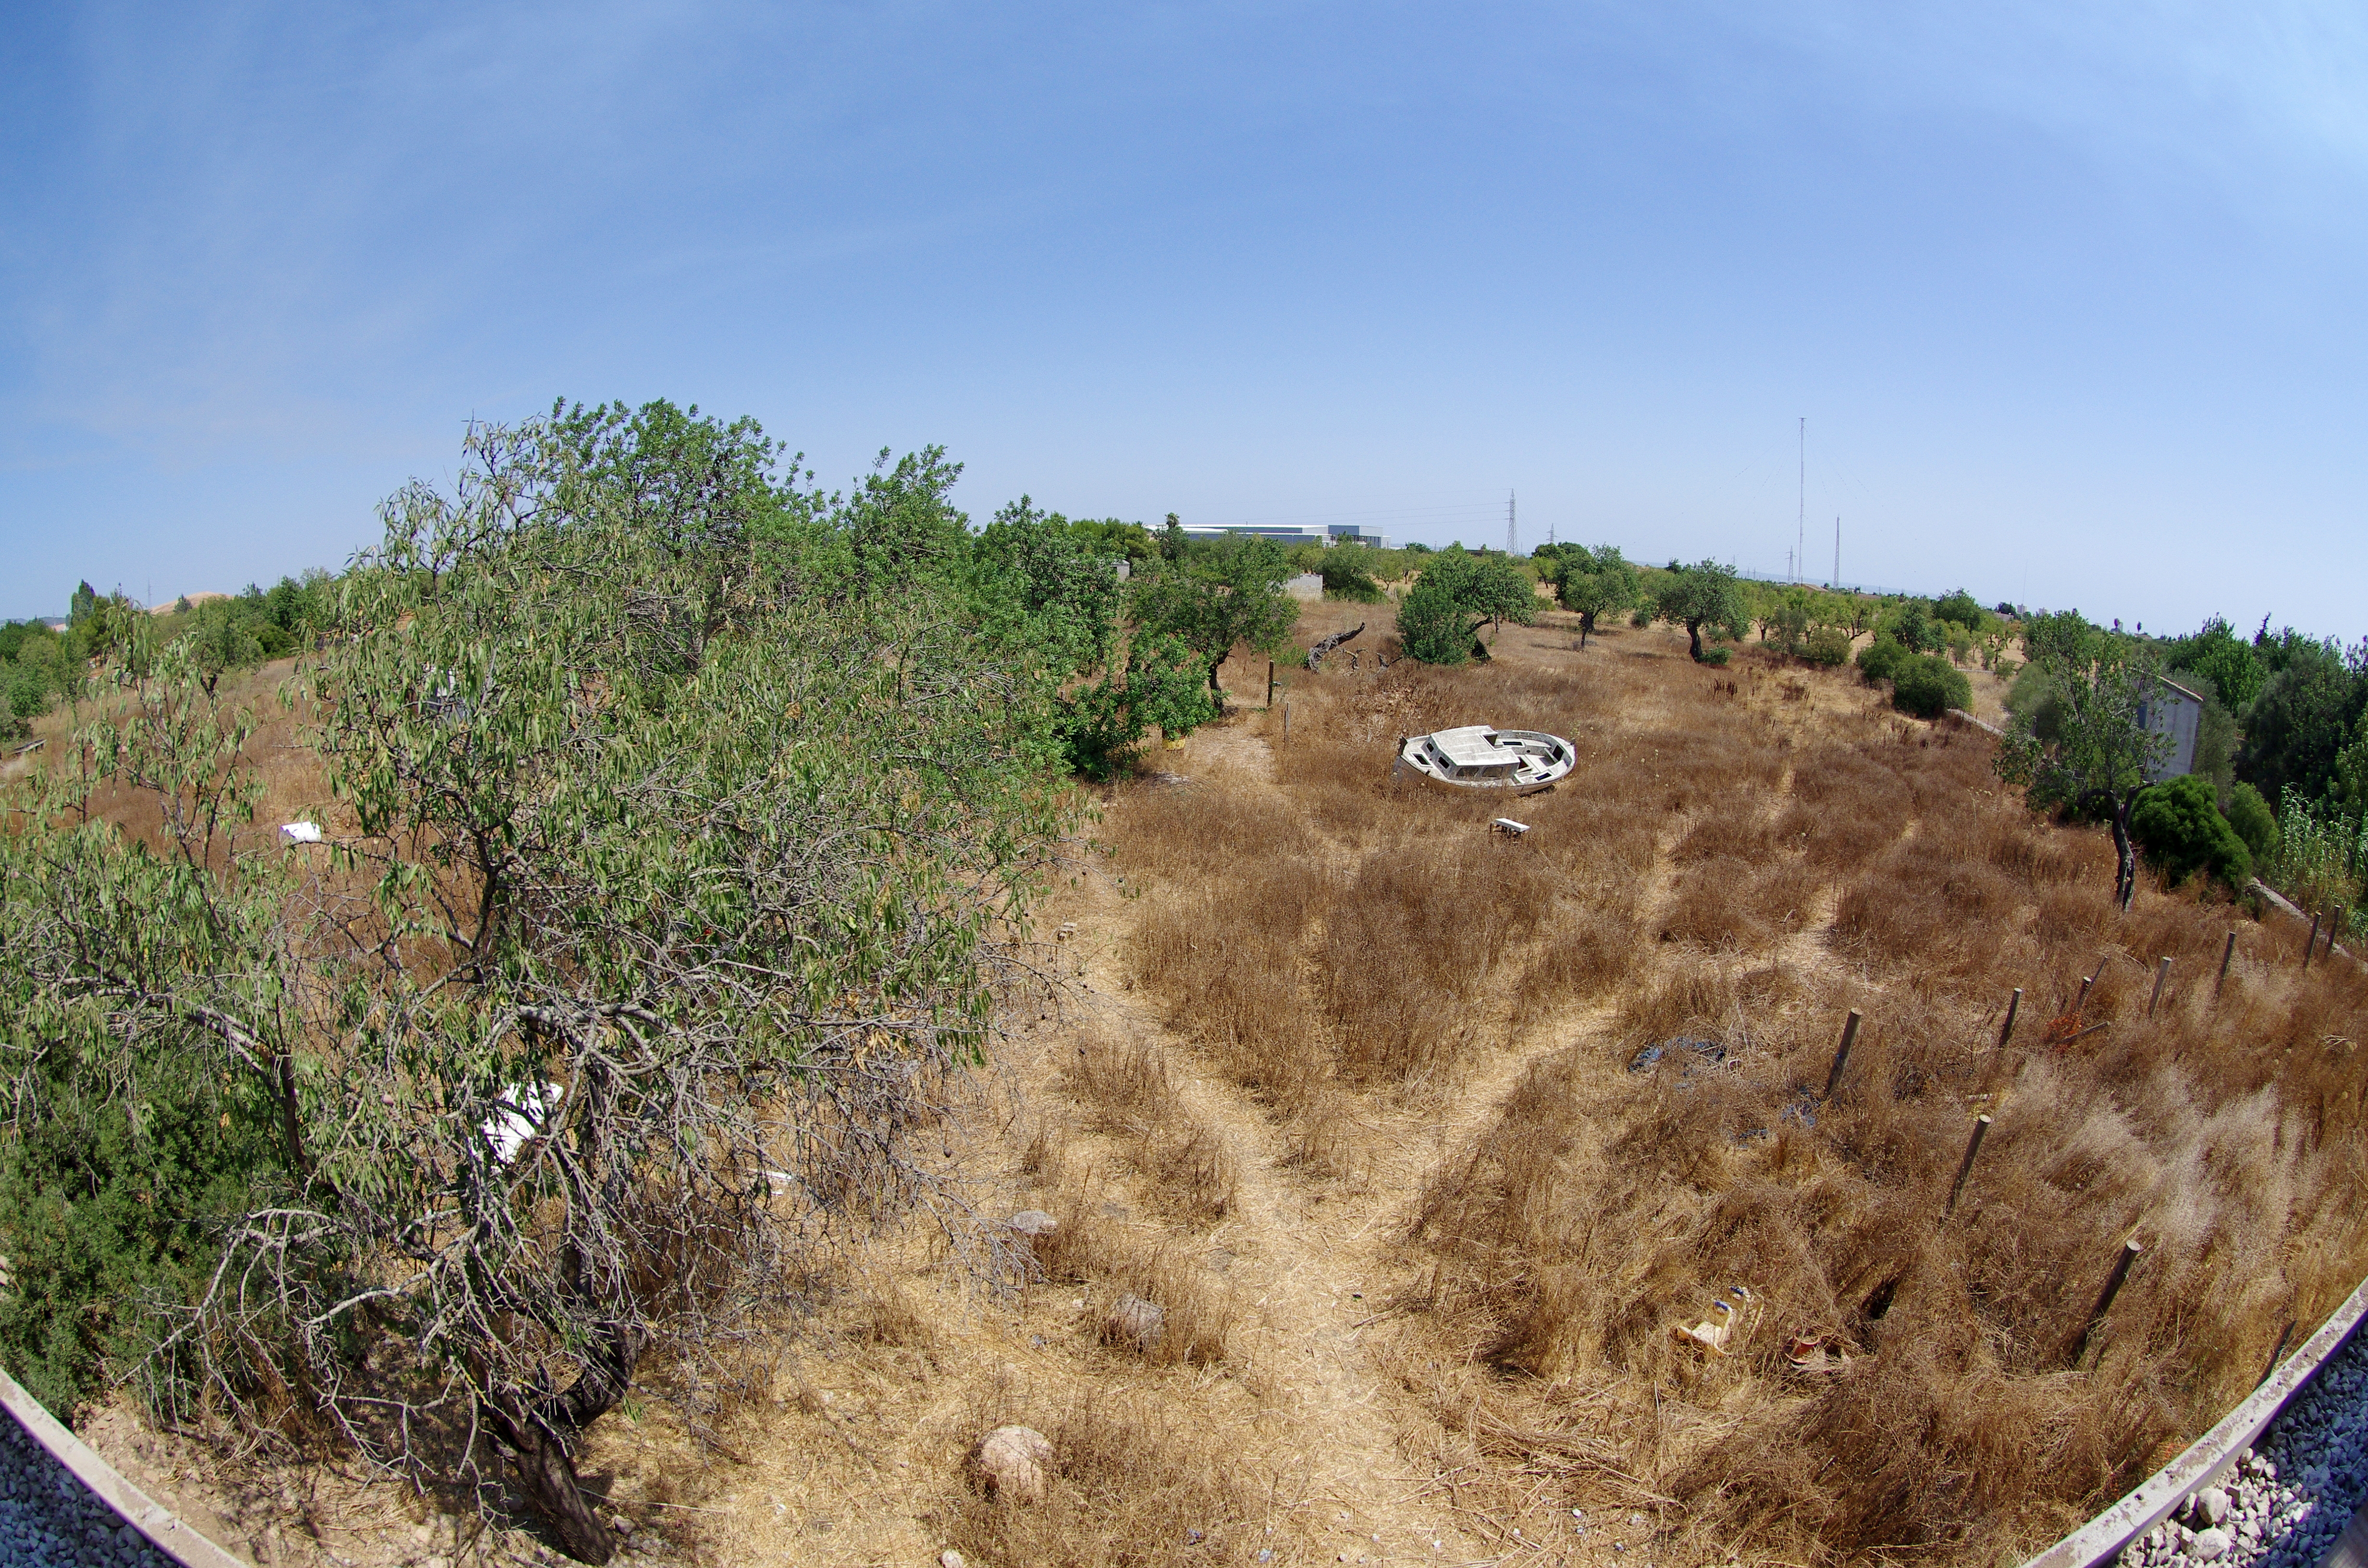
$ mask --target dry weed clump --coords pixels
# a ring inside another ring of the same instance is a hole
[[[1385,1353],[1448,1468],[1516,1512],[1543,1498],[1654,1507],[1668,1551],[1750,1550],[1803,1562],[1906,1551],[1993,1558],[2028,1550],[2093,1510],[2247,1390],[2287,1321],[2314,1322],[2368,1269],[2368,1233],[2351,1215],[2368,1173],[2359,1086],[2368,980],[2349,964],[2301,974],[2294,944],[2186,891],[2115,910],[2102,835],[2034,821],[1990,776],[1990,742],[1968,728],[1902,722],[1844,677],[1764,673],[1750,656],[1715,681],[1639,643],[1575,658],[1300,678],[1287,740],[1275,714],[1242,722],[1269,760],[1210,786],[1122,795],[1114,816],[1121,867],[1146,892],[1131,971],[1178,1033],[1284,1122],[1284,1155],[1317,1176],[1356,1168],[1394,1096],[1443,1096],[1510,1045],[1531,1054],[1503,1097],[1416,1194]],[[1479,721],[1571,735],[1581,761],[1556,791],[1519,801],[1441,794],[1389,776],[1398,736]],[[2115,1254],[2135,1234],[2146,1250],[2108,1320],[2089,1333],[2089,1312]],[[1672,1335],[1724,1299],[1742,1308],[1725,1357]],[[1084,1214],[1070,1267],[1113,1283],[1126,1267]],[[1816,1334],[1850,1359],[1840,1374],[1795,1371],[1790,1342]],[[1959,1206],[1943,1214],[1976,1115],[1994,1122]],[[1849,1065],[1826,1091],[1843,1016],[1863,1016]],[[1488,836],[1486,820],[1508,810],[1534,830],[1516,842]],[[2226,988],[2214,982],[2230,926],[2241,931]],[[2012,988],[2024,990],[2011,1042],[1998,1038]]]
[[[1147,1178],[1149,1195],[1188,1225],[1201,1229],[1222,1221],[1234,1206],[1238,1179],[1237,1157],[1221,1131],[1191,1110],[1174,1087],[1165,1053],[1143,1041],[1113,1042],[1097,1038],[1081,1046],[1064,1077],[1070,1095],[1088,1110],[1088,1130],[1114,1138],[1131,1163]]]
[[[1692,949],[1620,1006],[1614,1049],[1577,1045],[1536,1062],[1466,1154],[1433,1177],[1413,1233],[1432,1267],[1424,1305],[1442,1336],[1542,1380],[1577,1379],[1631,1400],[1685,1408],[1621,1450],[1617,1467],[1678,1500],[1691,1538],[1829,1556],[1907,1549],[1991,1551],[2031,1547],[2137,1479],[2162,1444],[2199,1431],[2249,1386],[2283,1323],[2322,1314],[2368,1268],[2368,1240],[2350,1210],[2365,1170],[2352,1036],[2368,1008],[2368,978],[2351,966],[2306,975],[2261,963],[2254,933],[2223,998],[2212,994],[2229,911],[2159,897],[2117,917],[2090,853],[2008,808],[1985,803],[1963,744],[1896,753],[1918,813],[1893,843],[1849,871],[1827,942],[1857,970],[1807,977]],[[1739,1284],[1752,1293],[1727,1358],[1710,1356],[1670,1334]],[[2110,1318],[2071,1361],[2113,1253],[2133,1234],[2147,1250]],[[1792,1371],[1788,1338],[1824,1328],[1855,1358],[1845,1376]],[[1950,1184],[1976,1112],[1997,1119],[1962,1207],[1942,1223]],[[1723,1055],[1674,1047],[1646,1072],[1617,1071],[1641,1045],[1682,1036],[1716,1041]],[[1842,1012],[1866,1018],[1836,1094],[1823,1094]],[[2000,1005],[2013,983],[2028,996],[2012,1044],[1996,1049]],[[2061,1047],[2042,1038],[2047,1016],[2076,1011],[2086,1034]],[[1724,847],[1749,832],[1696,829],[1679,842]],[[2151,1017],[2157,960],[2173,963]]]
[[[971,1561],[1066,1568],[1126,1568],[1156,1562],[1249,1563],[1267,1537],[1262,1527],[1269,1501],[1250,1482],[1229,1438],[1176,1399],[1142,1388],[1096,1395],[1079,1393],[1048,1412],[1008,1390],[981,1403],[967,1424],[974,1431],[1011,1424],[1032,1426],[1051,1439],[1056,1457],[1042,1503],[1024,1504],[973,1493],[959,1499],[946,1533]]]
[[[1155,1363],[1208,1365],[1224,1362],[1242,1313],[1229,1288],[1173,1237],[1134,1226],[1107,1205],[1095,1170],[1072,1164],[1061,1142],[1041,1131],[1030,1154],[1039,1182],[1050,1191],[1043,1205],[1057,1221],[1053,1233],[1030,1239],[1032,1263],[1046,1281],[1089,1284],[1103,1310],[1129,1293],[1159,1307],[1163,1315],[1160,1334],[1144,1351]]]

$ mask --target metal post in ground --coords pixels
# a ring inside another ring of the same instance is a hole
[[[2215,983],[2214,996],[2215,1003],[2219,1000],[2225,986],[2237,937],[2237,931],[2233,928],[2228,931],[2222,961]]]
[[[1825,1098],[1830,1099],[1836,1092],[1861,1020],[1861,1014],[1852,1009],[1848,1016],[1837,1051],[1833,1060],[1825,1091]]]
[[[2322,925],[2322,916],[2315,913],[2309,936],[2306,939],[2302,967],[2304,971],[2307,971]]]
[[[1998,1040],[1998,1048],[2003,1050],[2009,1043],[2023,995],[2023,988],[2018,987],[2013,989]]]
[[[1275,667],[1273,662],[1269,659],[1267,685],[1266,705],[1269,710],[1272,706],[1275,685]]]
[[[2074,1344],[2067,1366],[2077,1368],[2096,1332],[2102,1324],[2143,1247],[2134,1237],[2125,1242],[2111,1274],[2086,1324]]]
[[[1944,1210],[1943,1221],[1952,1216],[1959,1201],[1982,1143],[1992,1124],[1992,1118],[1987,1114],[1977,1117]]]
[[[2151,1019],[2154,1016],[2172,963],[2172,959],[2167,955],[2159,960],[2155,983],[2149,999],[2147,1017]]]

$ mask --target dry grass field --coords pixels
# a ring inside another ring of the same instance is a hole
[[[1376,627],[1328,674],[1298,673],[1263,712],[1264,665],[1227,666],[1237,711],[1104,796],[1099,855],[1046,911],[1046,951],[1068,989],[1026,1005],[947,1149],[967,1201],[845,1247],[734,1406],[698,1434],[651,1398],[597,1427],[586,1468],[646,1560],[723,1563],[1010,1563],[2014,1562],[2118,1494],[2250,1388],[2288,1322],[2311,1326],[2368,1268],[2361,1133],[2368,980],[2346,961],[2299,971],[2299,934],[2146,884],[2128,916],[2112,909],[2110,844],[2032,820],[1991,776],[1987,734],[1901,720],[1849,676],[1779,667],[1748,653],[1715,674],[1687,662],[1681,634],[1622,630],[1578,653],[1556,618],[1504,631],[1487,665],[1375,669]],[[213,1467],[119,1423],[100,1436],[292,1560],[387,1563],[534,1555],[524,1533],[471,1534],[422,1499],[338,1468]],[[1396,737],[1476,721],[1571,735],[1582,760],[1554,792],[1517,801],[1454,796],[1389,776]],[[1006,1421],[1038,1426],[1058,1451],[1042,1504],[988,1501],[964,1477],[970,1445]],[[1028,1280],[981,1277],[962,1239],[1023,1206],[1057,1216]],[[2145,1248],[2109,1318],[2070,1358],[2114,1256],[2132,1236]],[[1994,1122],[1955,1213],[1942,1211],[1975,1116]],[[1165,1311],[1148,1348],[1110,1322],[1128,1294]],[[1672,1334],[1736,1304],[1724,1355]],[[1864,1019],[1835,1093],[1824,1093],[1843,1017]],[[1797,1370],[1795,1339],[1819,1339],[1835,1371]],[[1319,605],[1304,636],[1360,619],[1357,607]],[[1997,1043],[2012,988],[2025,991],[2012,1041]],[[2224,994],[2214,984],[2228,931],[2239,933]],[[1519,839],[1487,831],[1500,812],[1532,824]]]

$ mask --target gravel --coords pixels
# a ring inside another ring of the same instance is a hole
[[[2257,1449],[2245,1450],[2232,1474],[2192,1497],[2176,1515],[2133,1541],[2118,1559],[2121,1568],[2167,1568],[2208,1562],[2218,1568],[2316,1568],[2368,1496],[2368,1333],[2357,1335],[2288,1406]]]
[[[153,1545],[28,1436],[12,1415],[0,1413],[0,1562],[34,1568],[178,1568],[174,1560]]]

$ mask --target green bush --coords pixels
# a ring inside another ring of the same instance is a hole
[[[1717,667],[1722,667],[1728,665],[1732,651],[1725,647],[1713,647],[1704,652],[1700,661],[1702,665]]]
[[[2209,779],[2188,774],[2150,788],[2141,795],[2130,817],[2131,836],[2174,887],[2200,870],[2233,890],[2243,887],[2251,876],[2252,859],[2243,840],[2217,809]]]
[[[1813,665],[1829,668],[1839,667],[1849,659],[1850,639],[1840,628],[1820,626],[1810,633],[1803,648],[1801,656]]]
[[[1895,678],[1913,655],[1896,637],[1886,631],[1878,633],[1872,642],[1856,655],[1855,663],[1866,684],[1871,686]]]
[[[21,1119],[17,1135],[0,1146],[0,1250],[6,1253],[16,1288],[0,1294],[0,1358],[42,1403],[68,1422],[111,1381],[126,1374],[154,1344],[164,1324],[154,1308],[182,1308],[192,1299],[218,1254],[220,1221],[241,1212],[255,1184],[272,1171],[269,1101],[241,1082],[225,1085],[204,1069],[201,1050],[163,1056],[129,1107],[108,1095],[112,1085],[53,1051],[18,1082],[40,1114]]]
[[[1326,597],[1363,603],[1379,603],[1384,597],[1372,572],[1368,551],[1357,546],[1341,546],[1324,551],[1318,569]]]
[[[2250,783],[2238,783],[2234,787],[2226,816],[2228,824],[2246,846],[2255,863],[2265,864],[2274,858],[2279,845],[2279,829],[2274,815],[2260,792]]]
[[[1936,719],[1951,708],[1969,708],[1971,700],[1970,684],[1966,676],[1945,659],[1935,654],[1916,654],[1899,668],[1893,681],[1893,706],[1914,716],[1929,720]]]

